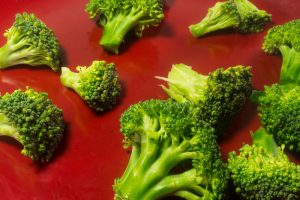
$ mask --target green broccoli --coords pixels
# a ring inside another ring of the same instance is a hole
[[[253,4],[247,0],[228,0],[223,2],[217,2],[213,7],[209,8],[206,16],[199,23],[189,26],[190,31],[194,37],[200,37],[209,33],[225,29],[233,29],[238,31],[241,33],[249,33],[258,32],[262,31],[264,26],[271,21],[271,15],[264,10],[260,10]]]
[[[294,20],[281,25],[276,26],[270,29],[265,37],[262,48],[264,52],[271,54],[276,54],[281,53],[283,58],[283,63],[281,68],[280,79],[280,84],[295,84],[300,85],[300,27],[300,19]]]
[[[61,110],[54,105],[48,97],[47,93],[39,93],[28,87],[25,91],[17,90],[10,94],[8,93],[0,97],[0,135],[12,137],[22,144],[23,146],[22,154],[29,157],[34,160],[38,160],[42,162],[48,162],[63,137],[64,126],[64,122]]]
[[[17,14],[13,26],[5,32],[4,36],[7,38],[6,44],[0,48],[0,69],[2,69],[16,65],[21,64],[25,64],[33,66],[46,65],[50,67],[55,71],[60,71],[60,47],[57,39],[54,34],[52,30],[47,27],[43,22],[36,18],[34,14],[22,13],[24,14]]]
[[[74,89],[86,102],[90,107],[96,111],[103,111],[112,108],[116,103],[121,91],[121,87],[115,67],[114,63],[107,63],[104,61],[95,61],[88,67],[84,67],[78,66],[77,69],[78,72],[72,72],[68,67],[62,67],[62,71],[60,79],[62,84],[67,87]]]
[[[279,83],[275,83],[270,86],[265,86],[264,91],[254,91],[252,95],[252,101],[258,104],[259,117],[260,117],[262,124],[269,133],[274,135],[274,138],[279,145],[283,144],[290,150],[300,152],[300,50],[300,20],[294,20],[283,25],[275,26],[268,31],[263,44],[263,50],[268,53],[275,54],[282,53],[283,59],[281,70]]]
[[[207,14],[202,21],[196,24],[190,25],[189,28],[190,31],[194,37],[199,37],[204,35],[215,31],[229,28],[233,28],[234,29],[238,27],[240,23],[240,17],[235,4],[232,0],[228,0],[230,1],[221,2],[217,2],[213,7],[208,9],[208,13]]]
[[[242,108],[248,98],[250,97],[252,89],[251,72],[251,67],[238,66],[229,68],[225,70],[220,68],[212,72],[208,75],[199,74],[190,67],[184,64],[175,64],[172,68],[168,75],[168,78],[158,77],[157,78],[164,80],[168,82],[169,88],[162,86],[165,92],[173,99],[178,102],[186,102],[186,101],[194,103],[203,119],[218,130],[222,130]]]
[[[163,197],[175,196],[187,199],[221,199],[227,184],[227,172],[222,162],[219,149],[213,129],[207,123],[193,115],[189,103],[179,103],[171,101],[161,100],[148,100],[133,105],[127,110],[123,114],[121,118],[121,131],[125,137],[124,142],[127,147],[132,147],[131,157],[124,173],[122,177],[115,180],[114,188],[115,194],[115,200],[129,199],[132,200],[148,200],[159,199]]]
[[[240,153],[238,156],[236,152],[232,152],[229,154],[228,165],[228,169],[234,184],[236,192],[246,200],[272,200],[279,199],[296,200],[300,198],[300,166],[295,165],[293,162],[289,161],[288,157],[283,152],[284,148],[277,146],[272,135],[267,133],[265,129],[261,128],[254,133],[253,138],[253,146],[246,144],[240,149]]]
[[[101,39],[100,44],[103,48],[116,54],[118,54],[118,50],[120,45],[124,40],[125,35],[132,29],[135,31],[136,35],[140,37],[144,29],[150,26],[158,26],[164,17],[163,10],[163,0],[114,0],[116,1],[108,0],[90,0],[86,7],[86,12],[93,18],[99,17],[99,22],[104,28],[103,34]]]

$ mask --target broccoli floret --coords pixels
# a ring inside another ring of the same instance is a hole
[[[229,0],[229,1],[222,2],[218,2],[212,7],[208,9],[208,13],[207,14],[202,21],[196,24],[188,26],[190,31],[194,37],[199,37],[212,32],[220,30],[229,28],[233,28],[234,29],[238,27],[240,23],[240,17],[236,6],[233,1]]]
[[[238,31],[241,33],[247,33],[258,32],[262,31],[264,26],[271,21],[271,15],[264,10],[260,10],[253,4],[247,0],[229,0],[222,2],[218,2],[212,7],[208,9],[208,13],[199,23],[189,26],[190,31],[194,37],[200,37],[206,34],[216,31],[226,29],[233,29]]]
[[[276,26],[270,29],[265,37],[262,48],[264,52],[271,54],[276,54],[281,53],[283,58],[283,63],[281,69],[280,80],[280,84],[300,84],[300,25],[300,20],[293,20],[282,25]]]
[[[0,48],[0,69],[3,69],[12,66],[20,64],[25,64],[33,66],[46,65],[50,67],[55,71],[60,71],[60,49],[58,41],[52,30],[47,27],[42,21],[37,18],[32,14],[22,13],[24,14],[17,14],[13,26],[5,32],[4,36],[7,38],[6,44]]]
[[[264,91],[254,91],[251,99],[259,105],[258,109],[260,118],[263,126],[265,127],[268,132],[273,134],[276,141],[279,145],[285,145],[288,149],[292,151],[296,151],[300,152],[300,86],[288,85],[284,85],[274,84],[271,86],[265,86]]]
[[[238,156],[236,152],[231,152],[229,155],[228,164],[228,168],[235,187],[235,191],[245,199],[248,200],[269,200],[282,199],[295,200],[300,198],[300,166],[295,165],[293,162],[289,161],[288,157],[283,153],[284,147],[278,147],[274,140],[272,135],[268,133],[262,128],[254,133],[253,138],[253,146],[246,144],[240,149],[240,153]]]
[[[265,86],[264,91],[254,91],[252,95],[252,101],[258,104],[259,116],[263,125],[269,133],[274,135],[276,142],[280,145],[284,144],[290,150],[300,152],[300,92],[300,39],[299,41],[300,33],[300,20],[294,20],[282,25],[276,26],[269,30],[264,40],[263,49],[266,53],[275,54],[281,53],[283,57],[283,63],[281,69],[279,83],[275,83],[270,86]]]
[[[42,162],[48,162],[63,137],[64,126],[64,122],[61,110],[54,105],[48,97],[47,93],[39,93],[28,87],[25,91],[17,90],[10,94],[8,93],[0,97],[0,135],[12,137],[22,144],[23,146],[22,154],[29,157],[34,160],[38,160]]]
[[[168,82],[169,88],[162,86],[164,90],[169,96],[171,98],[178,102],[191,102],[195,104],[200,114],[205,121],[209,123],[218,130],[222,130],[242,108],[248,98],[250,97],[252,89],[251,72],[251,67],[238,66],[229,68],[225,70],[220,68],[212,72],[208,75],[203,75],[198,73],[188,66],[183,64],[174,64],[167,78],[157,77]]]
[[[137,36],[141,37],[142,33],[144,29],[150,26],[158,26],[164,17],[163,10],[163,0],[117,0],[113,1],[109,0],[90,0],[86,7],[86,12],[93,18],[99,17],[99,22],[104,28],[103,34],[100,43],[103,47],[103,48],[116,54],[118,54],[118,50],[119,46],[124,40],[125,35],[131,30],[134,30]]]
[[[239,32],[244,33],[246,33],[261,32],[266,24],[272,20],[272,15],[263,10],[258,9],[255,5],[248,0],[234,0],[235,5],[236,3],[237,9],[241,19],[240,23],[238,27]]]
[[[221,199],[227,182],[227,173],[222,162],[214,131],[207,123],[193,115],[189,103],[179,103],[171,101],[159,100],[149,100],[132,105],[127,111],[126,109],[121,118],[121,131],[125,137],[124,141],[126,146],[132,148],[131,156],[127,167],[122,177],[115,180],[114,188],[115,192],[115,200],[127,199],[136,200],[158,199],[169,196],[177,196],[186,199]]]
[[[114,63],[107,63],[104,61],[94,61],[89,67],[85,67],[77,66],[77,72],[72,72],[68,67],[62,67],[62,71],[60,79],[62,84],[67,87],[74,89],[89,106],[96,111],[103,111],[112,108],[116,103],[121,91],[121,87],[115,67]]]

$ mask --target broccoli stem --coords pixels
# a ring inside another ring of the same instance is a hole
[[[199,200],[199,196],[194,194],[194,193],[184,190],[186,191],[179,191],[174,193],[175,196],[188,200]]]
[[[0,113],[0,135],[4,136],[8,136],[13,138],[17,140],[18,140],[18,130],[14,127],[12,125],[7,118],[3,113]]]
[[[61,70],[61,74],[60,78],[61,82],[64,86],[72,88],[76,91],[78,91],[79,84],[78,83],[78,82],[80,78],[78,74],[79,73],[72,72],[69,68],[65,67],[62,67]]]
[[[205,183],[205,179],[202,178],[197,176],[197,174],[196,169],[191,169],[181,174],[175,175],[170,175],[164,178],[159,182],[145,194],[143,199],[147,199],[151,200],[153,199],[157,199],[164,196],[168,194],[173,194],[173,193],[178,196],[183,194],[187,195],[190,199],[199,199],[199,196],[207,196],[210,192],[205,189],[201,187],[197,186],[198,184]],[[191,191],[188,194],[187,191]],[[198,198],[194,197],[198,196]],[[182,192],[185,191],[187,192]]]
[[[237,21],[236,17],[233,16],[228,13],[219,7],[222,4],[219,4],[216,8],[207,15],[203,20],[196,24],[188,26],[190,31],[194,37],[199,37],[212,32],[220,30],[229,28],[233,28],[237,26]]]
[[[127,179],[130,174],[130,173],[133,169],[136,163],[137,162],[140,155],[140,148],[139,144],[135,143],[132,144],[132,149],[129,161],[127,166],[122,176],[115,184],[116,186],[113,186],[116,187],[118,185],[123,183],[125,179],[126,180]]]
[[[118,49],[125,36],[133,27],[137,25],[139,21],[144,15],[143,11],[141,9],[137,8],[133,8],[128,12],[129,13],[125,12],[120,13],[112,18],[107,20],[107,22],[104,26],[104,29],[102,37],[100,41],[100,45],[104,47],[105,49],[110,51],[116,54],[118,54]]]
[[[157,151],[160,149],[160,145],[157,139],[154,139],[148,136],[157,134],[150,132],[146,134],[148,137],[141,141],[141,152],[138,160],[135,164],[134,167],[130,166],[118,183],[114,188],[116,192],[115,199],[121,199],[120,196],[128,198],[131,200],[139,200],[156,199],[157,197],[161,197],[165,194],[168,194],[174,190],[173,186],[178,184],[177,182],[181,182],[176,188],[175,192],[180,189],[184,189],[187,185],[198,185],[196,184],[190,184],[204,180],[200,178],[191,178],[191,177],[196,177],[195,171],[191,170],[180,175],[172,175],[168,176],[173,167],[185,160],[190,160],[197,157],[197,153],[193,152],[187,152],[187,149],[191,146],[190,141],[184,141],[180,144],[171,144],[171,146],[167,147],[162,151]]]
[[[253,137],[253,144],[257,146],[262,147],[265,151],[266,152],[273,156],[278,156],[279,154],[279,150],[278,146],[275,141],[273,137],[273,135],[269,134],[264,128],[260,128],[254,133],[252,137]]]
[[[295,84],[300,85],[300,53],[296,51],[292,48],[290,48],[287,46],[284,45],[279,47],[279,49],[282,55],[283,59],[280,76],[280,84]]]
[[[19,55],[21,57],[22,54],[17,53],[13,53],[17,50],[14,46],[14,45],[8,42],[3,46],[0,49],[0,69],[4,69],[11,66],[18,64],[18,62],[17,61],[22,58],[18,58],[17,55]]]
[[[12,66],[20,64],[26,64],[31,63],[31,61],[28,57],[34,54],[34,52],[30,49],[32,48],[27,47],[27,45],[26,41],[19,41],[16,43],[11,42],[13,41],[8,41],[5,45],[0,48],[0,69],[4,69],[9,67]]]

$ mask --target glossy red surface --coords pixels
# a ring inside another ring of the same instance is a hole
[[[3,93],[30,86],[39,91],[46,91],[55,104],[64,110],[64,117],[67,124],[67,129],[64,140],[50,163],[44,165],[34,162],[20,154],[21,146],[12,140],[0,137],[0,199],[11,200],[25,200],[29,199],[44,200],[64,199],[103,200],[113,199],[112,185],[115,178],[121,176],[130,154],[122,149],[122,136],[119,132],[119,118],[122,112],[131,104],[151,98],[167,98],[159,86],[161,81],[154,79],[155,75],[166,76],[173,63],[184,63],[192,66],[199,72],[206,73],[220,67],[226,67],[240,64],[253,66],[253,79],[254,87],[260,89],[266,84],[270,84],[278,80],[281,63],[281,58],[264,54],[261,50],[261,44],[266,31],[257,34],[243,35],[236,33],[216,34],[198,39],[193,38],[187,29],[188,25],[198,22],[206,14],[207,8],[213,5],[216,1],[182,0],[166,0],[165,20],[160,27],[146,30],[142,39],[129,38],[121,49],[121,54],[117,56],[109,54],[102,49],[98,44],[102,31],[88,16],[84,10],[87,0],[51,0],[46,1],[36,0],[0,0],[0,33],[4,32],[13,22],[16,13],[25,11],[34,13],[54,30],[62,46],[64,54],[64,65],[69,66],[73,69],[78,65],[88,65],[94,60],[102,59],[116,63],[118,73],[123,84],[123,97],[117,106],[111,111],[101,114],[96,114],[85,105],[77,94],[63,87],[59,81],[59,74],[43,67],[36,69],[22,66],[0,71],[0,92]],[[259,125],[255,106],[248,102],[245,108],[227,130],[228,135],[221,142],[222,151],[225,159],[228,152],[240,148],[242,144],[250,141],[249,131],[257,129]],[[273,23],[278,24],[299,17],[300,4],[299,0],[280,1],[262,0],[252,0],[258,6],[273,14]],[[0,45],[5,44],[5,38],[0,36]]]

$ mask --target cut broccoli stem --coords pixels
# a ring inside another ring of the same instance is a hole
[[[253,137],[253,144],[264,149],[264,151],[274,156],[278,156],[279,154],[279,150],[278,146],[275,141],[273,137],[273,135],[269,134],[264,128],[260,128],[254,133],[252,137]]]
[[[114,16],[110,19],[109,18],[104,26],[104,29],[102,37],[100,41],[100,45],[107,50],[112,52],[116,54],[118,54],[118,50],[120,45],[123,41],[125,36],[133,27],[137,25],[140,19],[144,16],[144,12],[141,9],[137,8],[130,8],[132,9],[128,12],[130,13],[123,12],[125,13],[121,12],[118,15]]]
[[[209,77],[198,73],[188,66],[183,64],[175,64],[172,68],[168,75],[168,78],[156,76],[156,78],[163,80],[168,82],[170,88],[169,89],[162,85],[163,90],[172,98],[176,100],[178,102],[183,102],[190,101],[194,103],[198,103],[204,99],[204,91],[206,88],[207,78]]]
[[[61,74],[60,79],[63,85],[67,87],[73,88],[76,92],[78,92],[78,88],[80,85],[79,86],[78,82],[80,78],[78,74],[79,73],[72,72],[69,68],[65,67],[62,67],[61,70]]]
[[[18,140],[18,136],[19,136],[17,129],[11,125],[11,124],[7,118],[4,114],[0,113],[0,135],[3,136],[8,136],[13,138],[17,140]]]
[[[281,45],[279,49],[282,55],[283,59],[280,76],[280,84],[295,84],[300,85],[300,53],[293,48],[291,48],[285,45]]]

